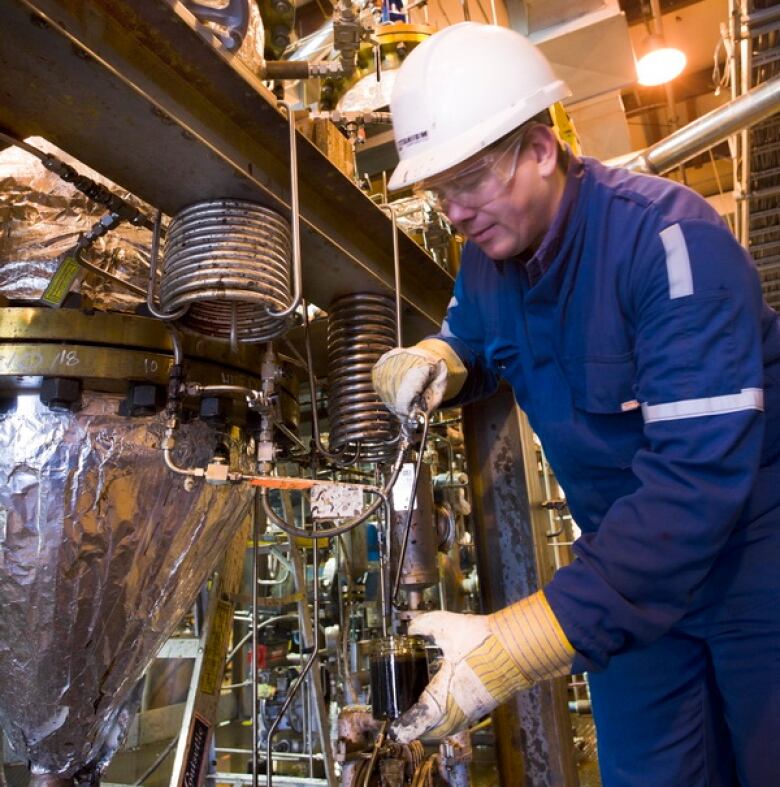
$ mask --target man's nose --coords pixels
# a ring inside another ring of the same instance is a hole
[[[476,209],[462,204],[455,199],[447,199],[445,212],[448,219],[459,228],[462,223],[471,220],[476,214]]]

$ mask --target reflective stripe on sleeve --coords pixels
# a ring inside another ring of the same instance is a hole
[[[442,323],[440,328],[439,335],[445,338],[455,338],[455,337],[450,327],[447,319],[445,318]]]
[[[675,299],[691,295],[694,293],[690,260],[685,239],[679,224],[673,224],[659,233],[666,253],[666,260],[670,299]]]
[[[731,413],[746,410],[755,410],[764,411],[764,399],[763,388],[743,388],[740,393],[705,398],[684,400],[656,405],[650,405],[643,403],[641,407],[645,423],[692,418],[704,416]]]
[[[446,315],[441,324],[440,335],[446,338],[456,338],[451,330]],[[447,311],[457,306],[458,302],[456,297],[452,295],[447,307]]]

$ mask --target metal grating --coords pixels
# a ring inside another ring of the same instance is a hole
[[[780,141],[780,113],[775,115],[745,131],[741,136],[741,150],[737,160],[737,179],[740,184],[743,198],[738,232],[740,239],[749,249],[759,269],[765,296],[772,307],[780,311]],[[744,92],[780,74],[780,0],[738,0],[742,34],[739,59],[736,65],[739,78],[734,80],[735,92]]]

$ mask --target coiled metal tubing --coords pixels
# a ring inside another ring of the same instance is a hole
[[[288,222],[275,212],[252,202],[234,199],[218,199],[193,204],[176,214],[168,229],[164,253],[160,297],[162,309],[169,314],[188,307],[180,323],[196,333],[237,342],[265,342],[281,336],[289,326],[288,321],[268,313],[282,311],[291,304],[290,280],[291,229]]]
[[[394,300],[386,296],[367,293],[346,295],[334,301],[329,310],[328,323],[328,407],[330,426],[329,448],[333,451],[359,445],[359,462],[385,462],[394,455],[400,425],[374,391],[371,379],[372,367],[382,354],[396,346],[396,317]]]

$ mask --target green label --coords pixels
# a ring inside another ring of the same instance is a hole
[[[75,257],[70,256],[66,256],[60,264],[40,300],[45,304],[54,307],[60,307],[81,269]]]

